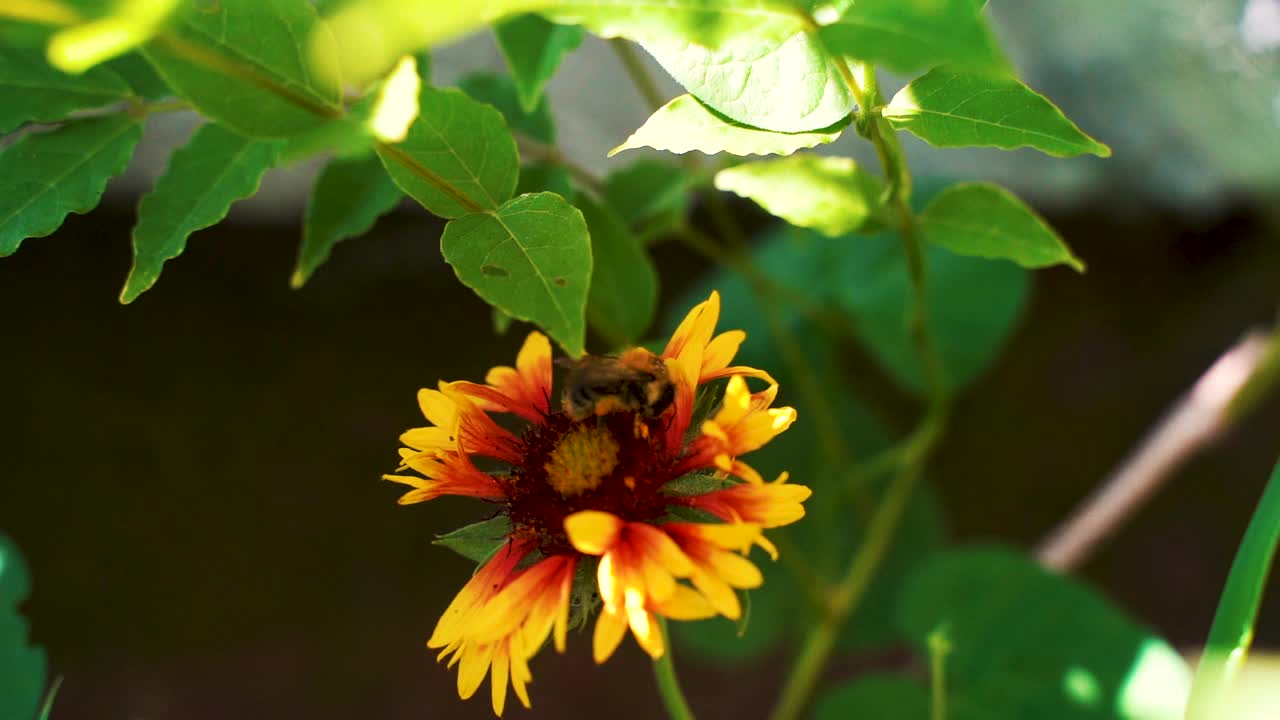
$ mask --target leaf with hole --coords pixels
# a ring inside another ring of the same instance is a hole
[[[472,213],[448,223],[441,239],[441,251],[461,281],[486,301],[516,319],[535,323],[557,341],[572,357],[582,355],[585,338],[585,313],[593,265],[589,233],[582,213],[553,192],[517,196],[494,212]]]
[[[1064,241],[1041,217],[1005,188],[989,183],[961,183],[947,188],[931,201],[919,217],[920,228],[929,242],[959,254],[979,257],[1010,260],[1028,268],[1041,268],[1063,263],[1080,272],[1084,272],[1084,263],[1072,253]]]
[[[1073,123],[1050,101],[1015,78],[1000,74],[967,72],[948,67],[933,70],[911,82],[897,93],[882,113],[895,129],[907,130],[936,147],[991,146],[1007,149],[1031,147],[1057,157],[1070,157],[1088,153],[1103,157],[1110,156],[1110,149],[1087,135]]]
[[[583,28],[552,23],[537,15],[518,15],[495,24],[494,31],[498,45],[505,58],[517,91],[520,106],[528,113],[537,107],[546,83],[553,75],[565,56],[578,47],[585,35]]]
[[[106,106],[121,102],[132,95],[131,87],[116,73],[104,67],[94,68],[80,75],[66,74],[50,66],[39,49],[0,46],[0,94],[4,99],[0,104],[0,135],[7,133],[28,122],[52,122],[64,119],[74,111]]]
[[[85,213],[97,205],[109,179],[124,170],[141,135],[141,125],[129,116],[117,115],[71,122],[52,132],[26,135],[0,152],[0,257],[12,254],[26,238],[47,236],[59,228],[69,213]]]
[[[434,214],[446,218],[455,218],[471,213],[497,209],[511,197],[517,182],[519,160],[515,142],[501,114],[493,107],[477,101],[457,89],[438,89],[423,85],[420,92],[419,114],[402,143],[381,146],[377,150],[387,171],[400,188]]]
[[[970,0],[857,0],[827,4],[845,6],[843,13],[834,7],[819,8],[814,15],[822,26],[819,33],[833,53],[863,61],[882,64],[900,72],[912,72],[949,62],[967,68],[1004,71],[1008,64],[982,13],[981,4]]]
[[[244,134],[257,137],[284,137],[306,130],[343,114],[339,87],[314,72],[299,49],[298,42],[314,33],[313,41],[336,51],[336,45],[310,3],[287,0],[221,0],[216,4],[184,3],[175,21],[143,50],[165,81],[180,95],[193,103],[201,113]]]
[[[714,178],[715,187],[754,201],[767,211],[797,226],[810,228],[832,237],[858,230],[873,229],[878,225],[874,218],[881,210],[880,198],[883,187],[878,179],[862,170],[852,158],[824,157],[807,154],[778,159],[745,163],[722,170]]]
[[[30,580],[27,567],[15,544],[4,535],[0,535],[0,717],[21,720],[35,717],[44,691],[46,672],[46,658],[44,650],[30,645],[27,622],[18,611],[18,607],[26,598],[30,591]]]
[[[378,158],[371,154],[363,157],[331,160],[317,178],[306,212],[302,243],[291,284],[295,288],[301,287],[316,269],[327,260],[333,246],[341,240],[359,236],[369,231],[380,216],[392,210],[403,196],[398,186],[392,182]]]
[[[158,279],[165,262],[181,254],[191,233],[218,223],[224,218],[233,203],[254,194],[267,170],[274,166],[283,142],[251,139],[214,124],[206,124],[198,129],[186,145],[171,156],[169,167],[139,204],[138,219],[133,231],[133,265],[120,295],[120,301],[127,304],[152,287]]]
[[[575,205],[581,210],[590,233],[593,263],[593,270],[587,308],[587,319],[592,328],[615,347],[635,345],[651,323],[656,309],[658,280],[656,269],[640,242],[611,208],[583,194],[575,196]]]
[[[788,133],[774,132],[744,125],[722,115],[707,107],[691,95],[683,95],[674,99],[658,110],[622,144],[610,151],[610,157],[625,150],[646,147],[682,154],[695,150],[711,156],[721,152],[737,155],[789,155],[797,150],[833,142],[838,138],[848,120],[843,120],[835,126],[812,132]]]

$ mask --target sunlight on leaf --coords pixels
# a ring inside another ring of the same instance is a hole
[[[719,114],[704,105],[691,95],[683,95],[674,99],[658,110],[622,144],[610,151],[610,157],[625,150],[646,147],[682,154],[695,150],[710,155],[722,152],[737,155],[789,155],[797,150],[834,142],[843,130],[844,123],[819,131],[799,133],[779,133],[743,125]]]
[[[755,201],[767,211],[797,226],[811,228],[833,237],[864,228],[877,210],[882,189],[878,180],[864,171],[851,158],[824,157],[808,154],[779,159],[745,163],[720,171],[714,178],[715,187]]]
[[[55,25],[68,25],[80,22],[83,18],[75,9],[55,0],[6,0],[3,6],[0,6],[0,17],[12,18],[18,20]]]
[[[402,141],[406,136],[411,123],[415,120],[419,112],[418,100],[421,83],[417,70],[416,62],[413,56],[404,56],[393,71],[380,87],[368,125],[371,133],[381,141],[394,143]]]
[[[858,0],[851,3],[842,3],[844,12],[826,13],[823,19],[832,20],[818,31],[832,52],[865,61],[880,63],[900,72],[912,72],[948,62],[976,68],[1002,70],[1007,68],[1007,62],[982,14],[980,4],[970,0]]]
[[[52,65],[70,73],[80,73],[100,63],[127,52],[148,41],[176,8],[179,0],[126,0],[114,3],[113,10],[109,15],[59,31],[51,38],[48,48],[48,56]]]

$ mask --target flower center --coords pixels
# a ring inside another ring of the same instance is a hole
[[[550,453],[544,465],[548,483],[565,498],[598,488],[601,483],[618,465],[620,446],[613,436],[605,427],[597,425],[576,427],[563,436]]]

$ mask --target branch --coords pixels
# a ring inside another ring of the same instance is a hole
[[[1064,522],[1042,541],[1035,555],[1044,566],[1060,571],[1069,571],[1087,560],[1100,543],[1122,526],[1162,485],[1169,476],[1196,453],[1209,446],[1257,405],[1280,382],[1280,332],[1265,333],[1256,331],[1249,334],[1219,358],[1175,405],[1138,446]]]

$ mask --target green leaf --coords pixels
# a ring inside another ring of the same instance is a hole
[[[1029,285],[1027,273],[1016,265],[957,255],[935,245],[927,245],[925,255],[930,318],[950,387],[958,390],[973,381],[995,359],[1020,318]],[[895,236],[884,234],[874,236],[842,238],[847,247],[844,253],[830,261],[842,280],[836,293],[836,302],[855,319],[857,333],[885,371],[906,388],[921,394],[927,393],[924,377],[909,329],[913,294],[909,283],[900,242]]]
[[[740,483],[710,474],[690,473],[667,482],[661,489],[664,494],[678,497],[697,496],[734,487]]]
[[[207,116],[246,135],[258,137],[285,137],[302,131],[343,114],[339,87],[313,72],[299,46],[302,39],[312,35],[312,41],[336,51],[333,41],[310,3],[293,0],[221,0],[216,4],[184,3],[176,23],[145,47],[144,53],[171,87]]]
[[[168,168],[139,204],[138,221],[133,231],[134,263],[120,295],[120,303],[128,304],[155,284],[165,262],[181,254],[191,233],[218,223],[224,218],[232,203],[256,193],[263,175],[276,163],[282,142],[257,140],[240,135],[214,124],[206,124],[198,129],[186,145],[172,154]]]
[[[1005,70],[1007,62],[982,14],[980,3],[969,0],[857,0],[843,4],[849,6],[842,15],[835,17],[839,11],[832,8],[816,10],[815,15],[821,25],[820,35],[833,53],[884,65],[901,72],[911,72],[946,63],[981,69]]]
[[[132,95],[129,85],[116,73],[106,68],[94,68],[81,75],[70,75],[55,69],[46,62],[43,52],[36,48],[17,48],[0,46],[0,119],[0,135],[7,133],[28,122],[52,122],[64,119],[74,111],[105,106],[120,102]]]
[[[868,227],[880,207],[881,184],[876,178],[862,170],[851,158],[818,156],[805,154],[779,159],[745,163],[720,171],[715,177],[715,187],[755,201],[767,211],[795,225],[814,229],[832,237]]]
[[[84,213],[96,206],[109,179],[124,170],[141,135],[141,126],[131,117],[120,115],[71,122],[52,132],[27,135],[0,152],[0,257],[11,255],[25,238],[45,236],[55,231],[71,212]]]
[[[471,524],[437,537],[432,543],[443,546],[474,562],[480,563],[492,556],[497,549],[507,542],[511,527],[510,519],[505,515],[499,515],[489,519]]]
[[[1015,78],[1001,74],[967,72],[948,67],[937,68],[914,80],[898,92],[881,114],[897,129],[908,130],[932,145],[940,147],[993,146],[1005,149],[1032,147],[1054,156],[1067,157],[1090,153],[1103,157],[1111,156],[1110,149],[1084,133],[1050,101]]]
[[[978,257],[1010,260],[1028,268],[1041,268],[1062,263],[1083,273],[1085,264],[1073,255],[1065,243],[1042,218],[1005,188],[989,183],[963,183],[948,187],[929,203],[919,218],[920,227],[929,242],[959,254]]]
[[[1061,720],[1081,718],[1117,720],[1159,720],[1181,718],[1191,676],[1185,664],[1171,646],[1135,624],[1097,594],[1067,578],[1046,571],[1029,558],[1008,550],[993,548],[965,548],[937,554],[910,583],[898,607],[898,625],[927,653],[928,636],[944,626],[952,645],[947,657],[948,691],[998,717]]]
[[[368,156],[349,159],[334,159],[328,163],[317,179],[307,209],[302,243],[291,284],[295,288],[301,287],[316,269],[327,260],[333,246],[339,241],[365,234],[379,217],[393,209],[403,196],[399,188],[392,181],[376,156]]]
[[[930,703],[927,693],[918,682],[904,676],[875,674],[862,676],[827,693],[818,701],[814,714],[814,720],[845,720],[862,717],[884,720],[926,720],[929,716]]]
[[[1280,462],[1274,469],[1238,549],[1216,611],[1204,652],[1196,671],[1187,713],[1188,720],[1204,720],[1221,716],[1225,707],[1231,707],[1232,686],[1251,646],[1259,609],[1280,538]]]
[[[927,720],[932,717],[929,691],[918,681],[902,675],[873,673],[862,675],[824,694],[817,704],[814,716],[815,720],[845,720],[853,718],[874,718],[878,720]],[[949,720],[996,720],[997,716],[960,698],[958,702],[947,697],[945,717]]]
[[[652,262],[639,241],[612,209],[583,194],[575,196],[575,205],[581,210],[590,233],[593,270],[587,308],[587,319],[594,330],[616,347],[636,344],[651,323],[657,304],[657,274]]]
[[[779,132],[802,132],[829,127],[845,118],[855,108],[855,102],[839,66],[844,60],[832,56],[823,41],[805,25],[797,23],[797,30],[788,36],[763,40],[750,33],[736,37],[713,48],[685,41],[647,43],[645,47],[684,88],[708,106],[732,120],[763,129]]]
[[[691,178],[683,169],[667,162],[645,159],[640,159],[625,167],[610,173],[606,178],[603,194],[607,201],[630,226],[644,225],[645,234],[649,234],[655,226],[663,230],[681,225],[688,212]]]
[[[35,717],[44,690],[46,671],[46,658],[43,649],[29,645],[27,623],[18,611],[18,607],[30,592],[30,580],[26,565],[14,542],[0,534],[0,717],[21,720]]]
[[[583,352],[585,336],[585,313],[592,268],[591,242],[582,213],[553,192],[519,196],[502,205],[495,213],[471,213],[447,224],[441,240],[442,253],[461,281],[485,300],[514,318],[538,324],[572,356],[577,357]]]
[[[501,114],[492,107],[476,101],[457,89],[439,89],[423,86],[420,93],[420,111],[405,140],[397,144],[379,146],[378,153],[392,178],[403,190],[434,214],[447,219],[485,210],[496,210],[511,197],[518,178],[518,155],[515,143]]]
[[[563,58],[581,43],[586,33],[579,27],[555,24],[535,15],[519,15],[494,25],[494,30],[498,45],[506,60],[517,90],[521,107],[528,112],[536,108],[541,97],[544,85],[552,77]]]
[[[564,197],[574,194],[571,175],[562,167],[543,164],[522,166],[515,193],[522,194],[544,192],[553,192]]]
[[[373,153],[377,140],[369,126],[377,97],[373,94],[369,94],[351,106],[343,116],[327,120],[316,126],[289,136],[281,152],[280,165],[289,165],[322,154],[332,154],[338,157],[349,158]]]
[[[471,73],[457,83],[458,88],[477,101],[493,106],[502,114],[508,126],[513,130],[521,132],[533,139],[549,145],[556,143],[556,132],[554,122],[546,99],[542,98],[529,110],[523,106],[517,95],[517,88],[511,78],[490,73]]]
[[[114,59],[103,66],[117,73],[131,88],[137,96],[150,100],[155,100],[173,95],[173,91],[159,75],[153,66],[138,52],[132,52]]]
[[[788,155],[798,150],[832,142],[839,137],[847,121],[819,131],[795,133],[779,133],[752,127],[734,121],[705,106],[691,95],[682,95],[669,102],[657,111],[621,145],[609,152],[610,157],[625,150],[646,147],[682,154],[694,150],[710,155],[724,152],[736,155]]]

